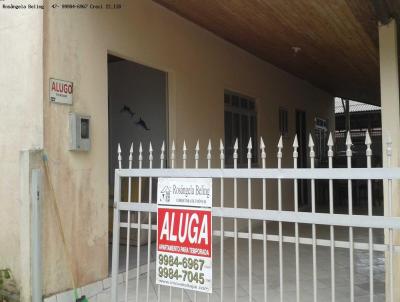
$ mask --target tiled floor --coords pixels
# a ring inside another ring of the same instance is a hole
[[[126,260],[127,250],[126,245],[121,245],[120,248],[119,267],[119,271],[120,273],[125,272],[126,266]],[[137,262],[137,248],[136,246],[132,246],[130,247],[129,258],[129,269],[133,269],[137,267],[136,260]],[[147,245],[144,245],[140,247],[140,265],[144,265],[147,264],[147,249],[148,249]],[[155,259],[156,255],[155,244],[152,244],[151,253],[151,262],[154,262],[156,258]],[[109,245],[109,272],[111,272],[111,267],[112,263],[111,259],[112,253],[112,245]]]
[[[335,248],[336,301],[350,301],[349,249]],[[369,263],[367,251],[354,251],[355,277],[354,285],[355,301],[369,301]],[[317,247],[317,256],[318,277],[317,288],[318,301],[331,301],[331,294],[330,247]],[[300,291],[301,301],[313,301],[312,250],[311,245],[300,245]],[[283,286],[284,290],[283,301],[295,301],[296,293],[295,270],[295,250],[293,244],[285,243],[283,247]],[[279,271],[279,251],[277,242],[268,242],[267,257],[268,267],[267,278],[268,282],[267,293],[269,302],[278,301],[280,296]],[[238,301],[249,301],[248,239],[239,239],[238,250]],[[253,240],[253,274],[252,283],[253,301],[264,301],[262,241]],[[229,238],[224,241],[224,284],[223,289],[224,301],[233,301],[234,289],[233,273],[234,269],[233,261],[234,257],[233,239]],[[375,292],[374,301],[385,301],[384,266],[384,256],[382,252],[374,252],[374,286]],[[213,248],[213,293],[210,297],[210,301],[221,301],[220,256],[219,242],[215,241]],[[194,301],[194,294],[190,291],[183,291],[179,289],[172,289],[172,301],[180,301],[183,293],[183,301]],[[149,301],[157,301],[157,285],[155,285],[155,266],[152,265],[149,288]],[[146,295],[147,278],[146,274],[142,274],[139,280],[139,301],[146,301]],[[135,301],[136,293],[136,279],[133,275],[128,285],[128,301]],[[368,234],[366,230],[354,229],[354,236],[356,242],[368,242]],[[348,230],[335,227],[335,240],[347,240]],[[317,238],[329,238],[329,229],[325,227],[319,227],[317,231]],[[160,301],[169,301],[170,289],[161,287]],[[311,227],[300,225],[300,233],[302,237],[310,237]],[[109,289],[97,297],[97,302],[109,301]],[[380,244],[383,240],[383,232],[374,231],[374,242]],[[119,301],[124,301],[125,283],[120,283],[119,288]],[[277,234],[277,224],[268,224],[268,234]],[[284,225],[284,235],[292,235],[294,231],[292,225]],[[197,301],[207,301],[207,296],[203,294],[197,294]],[[136,250],[132,249],[132,260],[136,259]],[[142,255],[148,255],[142,250]],[[120,257],[124,258],[123,251]],[[260,232],[259,229],[252,232]]]

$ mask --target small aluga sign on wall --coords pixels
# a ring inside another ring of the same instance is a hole
[[[73,82],[66,81],[52,78],[50,78],[49,83],[49,91],[50,101],[56,103],[63,104],[72,105],[73,99]]]

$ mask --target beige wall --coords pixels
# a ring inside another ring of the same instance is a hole
[[[29,268],[29,198],[24,200],[20,194],[20,150],[41,148],[43,144],[43,67],[42,45],[43,37],[43,14],[41,10],[14,10],[0,9],[0,163],[0,268],[11,268],[19,284],[25,284],[30,281]],[[26,3],[23,1],[14,1],[13,4]],[[32,1],[32,3],[39,3],[42,1]]]
[[[208,138],[217,146],[218,139],[223,137],[223,100],[224,88],[257,98],[259,133],[267,144],[268,166],[276,166],[276,146],[278,138],[278,107],[285,106],[289,111],[289,139],[285,140],[284,158],[286,167],[290,164],[292,138],[295,127],[295,109],[307,110],[308,130],[312,128],[314,116],[329,118],[333,123],[333,103],[330,95],[264,62],[148,0],[127,1],[125,9],[112,11],[51,10],[46,17],[45,74],[44,126],[45,148],[49,155],[53,180],[63,215],[64,225],[77,269],[77,277],[81,285],[104,277],[108,274],[107,263],[108,152],[107,107],[107,52],[168,72],[169,122],[169,138],[175,140],[180,147],[184,138],[189,148],[188,157],[193,157],[195,141],[200,138],[203,159]],[[48,294],[71,287],[65,269],[65,263],[55,223],[52,219],[50,209],[45,210],[45,292]],[[68,152],[68,132],[67,117],[70,110],[92,115],[92,150],[88,153]],[[74,82],[74,106],[48,104],[48,77],[54,77]],[[219,163],[215,155],[215,164]],[[200,164],[205,166],[205,159]]]
[[[400,159],[400,142],[399,135],[400,127],[399,118],[400,114],[399,101],[399,81],[398,58],[398,37],[396,20],[392,20],[389,24],[379,26],[380,65],[381,96],[383,136],[382,143],[383,167],[388,167],[387,148],[387,140],[389,135],[392,141],[392,148],[391,167],[399,167]],[[400,189],[398,181],[394,181],[392,188],[393,192],[392,197],[392,213],[389,212],[388,184],[384,181],[384,207],[385,215],[400,216],[400,207],[398,202]],[[395,255],[393,265],[394,277],[393,284],[399,284],[400,276],[400,257]],[[393,292],[395,300],[400,298],[400,288],[394,285]],[[390,274],[386,274],[386,291],[390,294]],[[394,232],[394,244],[399,244],[400,240],[400,231]],[[385,241],[389,243],[389,232],[385,229]],[[389,271],[390,263],[389,260],[386,264],[387,271]],[[387,294],[387,302],[391,295]],[[387,253],[386,257],[390,257]]]

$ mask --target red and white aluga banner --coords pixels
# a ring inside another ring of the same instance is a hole
[[[157,273],[156,280],[157,284],[176,287],[208,293],[212,293],[212,217],[211,213],[212,205],[212,178],[159,178],[157,196],[158,209],[157,230],[157,256],[156,267]]]

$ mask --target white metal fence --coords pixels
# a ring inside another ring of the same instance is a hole
[[[318,249],[325,248],[327,253],[321,263],[329,272],[329,289],[324,289],[324,301],[356,301],[355,282],[359,275],[357,266],[360,258],[355,261],[355,253],[362,252],[368,270],[364,272],[369,301],[382,300],[382,294],[377,298],[375,287],[374,255],[381,253],[385,263],[384,276],[379,272],[384,284],[384,296],[389,301],[394,301],[394,260],[400,253],[400,246],[393,243],[393,232],[400,229],[400,217],[392,217],[392,181],[400,179],[400,168],[390,168],[392,152],[390,139],[386,144],[387,168],[371,168],[371,139],[366,133],[366,168],[352,168],[351,137],[347,135],[347,168],[333,168],[333,143],[331,135],[328,142],[329,168],[314,168],[314,147],[311,135],[309,141],[309,152],[310,168],[297,168],[298,146],[297,138],[294,139],[292,157],[294,165],[290,168],[282,168],[282,137],[279,141],[277,153],[277,168],[266,168],[266,147],[260,138],[260,168],[253,168],[251,162],[253,145],[249,141],[247,154],[248,168],[237,168],[238,146],[236,141],[233,155],[225,155],[222,140],[219,147],[219,168],[212,168],[212,149],[210,141],[206,152],[207,168],[199,168],[200,151],[198,142],[195,149],[193,169],[186,166],[188,160],[186,144],[183,144],[181,161],[183,168],[176,168],[177,158],[174,142],[170,151],[169,168],[165,168],[167,161],[163,144],[159,160],[161,168],[153,168],[153,150],[150,143],[148,154],[148,168],[143,168],[144,152],[140,143],[137,168],[133,168],[133,147],[129,150],[129,168],[122,168],[121,150],[118,145],[119,168],[115,170],[113,244],[112,255],[112,275],[111,302],[151,300],[150,290],[154,286],[155,272],[151,258],[151,252],[155,245],[150,234],[157,231],[156,222],[151,213],[157,213],[157,206],[154,202],[152,186],[158,177],[211,177],[219,188],[219,196],[214,196],[212,214],[218,223],[214,223],[213,237],[223,237],[214,243],[214,248],[219,254],[219,263],[213,267],[218,279],[213,282],[218,284],[218,297],[205,296],[206,300],[230,301],[229,295],[234,300],[271,301],[269,280],[272,265],[277,264],[277,301],[319,301],[319,268],[321,261],[318,257]],[[376,179],[385,181],[387,190],[386,215],[382,216],[373,215],[372,187],[371,182]],[[354,214],[353,207],[352,179],[367,181],[367,215]],[[338,180],[347,181],[348,204],[347,213],[335,213],[333,196],[334,184]],[[328,180],[329,208],[325,213],[317,211],[316,184],[317,180]],[[300,211],[298,204],[298,183],[301,178],[309,181],[311,207],[310,211]],[[306,276],[300,267],[308,256],[300,252],[302,246],[311,247],[310,291],[304,288],[302,281]],[[336,288],[340,278],[337,274],[339,262],[348,262],[347,271],[349,292],[344,296]],[[171,301],[177,298],[172,291],[180,292],[178,300],[187,299],[183,290],[168,288],[169,295],[162,295],[160,286],[156,286],[156,301]],[[137,269],[134,277],[129,274],[131,246],[130,242],[131,232],[135,232],[137,245],[135,250]],[[286,250],[291,247],[294,251],[294,276],[285,276]],[[267,188],[268,181],[277,185],[276,209],[267,209],[271,198]],[[261,182],[261,207],[254,207],[252,182]],[[283,193],[290,185],[293,192],[291,200],[293,210],[283,210]],[[118,280],[120,249],[126,249],[124,280]],[[237,183],[244,180],[247,193],[247,207],[239,207],[239,190],[244,188]],[[128,200],[121,201],[121,180],[127,177],[128,185]],[[318,238],[316,229],[322,226],[328,227],[329,238]],[[233,240],[233,259],[226,257],[226,240]],[[358,241],[353,232],[360,229],[367,232],[367,241]],[[269,261],[268,254],[273,243],[277,248],[277,260]],[[144,233],[147,237],[147,252],[141,255],[140,242]],[[257,280],[262,280],[262,293],[254,291],[254,279],[257,270]],[[294,297],[289,299],[286,277],[293,281]],[[376,231],[386,232],[385,240],[378,242],[373,238]],[[234,167],[225,169],[225,156],[233,156]],[[300,225],[311,226],[310,236],[301,235]],[[346,239],[335,238],[335,230],[345,228]],[[294,234],[285,234],[283,224],[294,225]],[[121,221],[121,212],[137,213],[134,220],[129,214],[126,221]],[[138,182],[136,200],[132,200],[133,179]],[[145,257],[146,266],[144,276],[139,268],[141,257]],[[229,271],[229,278],[233,279],[232,292],[227,292],[227,275]],[[245,244],[247,264],[243,264],[239,254],[243,249]],[[237,291],[241,283],[246,283],[246,297]],[[277,235],[268,231],[271,222],[277,224]],[[120,229],[126,230],[126,242],[120,242]],[[234,200],[227,200],[227,187],[231,191]],[[239,221],[247,221],[247,227],[239,229]],[[148,190],[148,200],[142,200],[143,190]],[[240,267],[246,266],[245,282]],[[194,292],[190,299],[197,300],[199,296]],[[149,179],[144,188],[143,178]],[[225,223],[233,220],[233,226]]]

